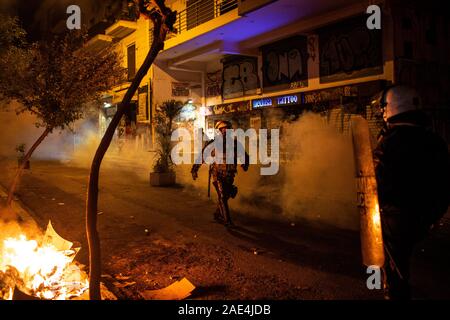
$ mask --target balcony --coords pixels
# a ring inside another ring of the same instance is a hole
[[[105,34],[111,37],[112,37],[117,40],[120,40],[126,37],[137,30],[137,23],[133,21],[121,20],[117,21],[113,25],[106,29]]]
[[[238,0],[191,0],[193,1],[188,1],[188,5],[185,10],[178,13],[177,17],[177,21],[175,26],[177,30],[177,34],[183,33],[211,20],[215,18],[223,15],[233,10],[238,8]]]
[[[98,34],[92,38],[87,42],[86,47],[89,50],[96,51],[100,51],[106,48],[111,45],[113,41],[112,37],[106,35],[100,34]]]

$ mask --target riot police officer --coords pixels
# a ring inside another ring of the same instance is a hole
[[[411,291],[409,282],[410,274],[410,259],[415,245],[424,238],[432,226],[437,223],[447,210],[449,204],[450,182],[448,146],[441,138],[430,130],[427,115],[420,109],[420,100],[416,91],[409,87],[399,85],[386,88],[379,96],[377,103],[381,110],[386,127],[374,152],[376,174],[381,215],[386,261],[384,269],[385,279],[385,298],[390,299],[411,299]]]
[[[215,161],[210,168],[210,174],[213,182],[212,183],[218,195],[218,207],[214,214],[214,219],[219,222],[229,226],[233,225],[228,204],[228,199],[236,197],[238,190],[234,183],[234,179],[237,172],[237,168],[238,148],[243,148],[235,138],[234,144],[234,158],[232,163],[227,163],[226,136],[226,131],[232,128],[231,123],[227,121],[218,121],[215,126],[215,129],[219,131],[221,140],[223,147],[218,150],[214,149],[211,155],[215,156],[216,160],[220,158],[222,161]],[[198,171],[201,165],[199,162],[203,163],[204,159],[202,161],[198,161],[192,168],[191,173],[194,180],[196,180],[198,176]],[[248,170],[249,162],[249,156],[245,151],[245,158],[244,162],[241,166],[245,172]],[[210,140],[204,147],[202,151],[202,155],[207,146],[215,142],[215,140]]]

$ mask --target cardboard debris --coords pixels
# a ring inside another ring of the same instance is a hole
[[[114,282],[113,285],[117,288],[125,288],[136,285],[136,282],[126,282],[122,283],[118,282]]]
[[[45,245],[53,245],[57,250],[62,251],[70,250],[72,248],[73,244],[73,243],[63,238],[58,234],[57,234],[52,225],[51,221],[50,220],[45,233],[42,244]]]
[[[183,280],[178,281],[167,287],[163,289],[157,290],[147,290],[141,293],[142,297],[146,300],[182,300],[188,298],[191,294],[195,287],[190,281],[185,278],[181,279]]]
[[[25,293],[19,289],[16,286],[13,291],[12,301],[13,300],[21,301],[36,300],[42,300],[42,299],[29,295]]]
[[[120,281],[126,281],[131,279],[131,277],[129,276],[124,276],[120,274],[118,276],[117,274],[114,278]]]
[[[118,298],[110,291],[109,290],[104,283],[101,282],[100,285],[100,289],[102,300],[118,300]],[[81,296],[71,299],[72,300],[90,300],[89,297],[89,290],[87,290]]]

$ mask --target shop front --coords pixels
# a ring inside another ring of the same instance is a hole
[[[221,120],[229,121],[232,124],[233,128],[240,128],[244,130],[250,129],[251,121],[252,117],[253,117],[251,108],[250,101],[241,101],[239,102],[229,103],[212,106],[208,108],[209,115],[206,117],[206,121],[205,132],[211,139],[214,135],[214,128],[216,123]]]
[[[280,128],[284,122],[291,122],[297,120],[303,112],[308,111],[322,114],[329,117],[335,113],[341,113],[347,115],[342,119],[348,118],[352,114],[359,114],[367,117],[369,112],[368,107],[374,95],[380,92],[386,85],[386,81],[372,81],[351,85],[334,87],[325,89],[301,92],[287,95],[283,95],[272,97],[268,97],[252,100],[251,105],[252,109],[250,113],[254,114],[257,110],[261,116],[261,127],[269,129]],[[341,127],[348,127],[345,123]]]
[[[348,132],[351,116],[357,114],[361,115],[367,119],[374,135],[380,130],[380,123],[370,106],[373,97],[382,90],[388,84],[383,79],[344,86],[338,86],[325,89],[300,92],[270,97],[265,97],[252,100],[217,105],[209,107],[210,115],[206,117],[206,132],[211,138],[214,134],[214,126],[217,121],[224,120],[231,122],[234,128],[239,128],[245,130],[252,128],[257,130],[262,129],[281,129],[283,124],[295,122],[305,112],[311,112],[321,114],[342,133]]]

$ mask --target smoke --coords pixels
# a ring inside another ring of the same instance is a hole
[[[2,219],[0,219],[0,228],[2,232],[0,236],[0,253],[3,245],[3,240],[10,238],[16,238],[20,235],[26,235],[29,240],[36,240],[42,238],[42,231],[38,228],[36,224],[27,221],[19,223],[15,220],[11,220],[7,221],[3,219],[9,215],[6,213],[4,208],[0,208],[0,215]]]
[[[283,209],[283,216],[295,218],[299,217],[311,220],[318,220],[330,224],[354,229],[358,229],[358,218],[356,206],[356,188],[354,174],[353,150],[350,136],[338,133],[335,128],[318,115],[312,114],[306,114],[298,122],[287,127],[285,133],[285,144],[289,151],[296,153],[296,157],[293,161],[286,164],[284,181],[280,196]]]
[[[124,139],[118,140],[117,136],[113,141],[104,158],[102,163],[102,167],[107,168],[113,168],[117,170],[131,171],[141,179],[145,180],[149,180],[149,173],[152,169],[155,154],[143,140],[138,138],[134,139]],[[101,137],[97,128],[86,124],[79,130],[78,137],[79,142],[75,145],[74,152],[70,154],[69,160],[67,161],[68,165],[85,168],[90,168],[96,151],[101,141]]]
[[[355,230],[359,229],[359,219],[356,204],[356,189],[354,175],[353,152],[350,135],[339,132],[322,117],[316,114],[307,113],[294,122],[284,124],[282,128],[280,146],[282,156],[279,173],[274,176],[261,176],[259,165],[251,165],[249,171],[245,172],[239,167],[235,182],[239,190],[237,198],[230,201],[230,208],[244,214],[290,222],[300,222],[304,220]],[[34,158],[63,161],[71,166],[89,168],[100,141],[100,137],[96,121],[83,120],[75,125],[75,135],[69,132],[55,133],[48,137],[37,150]],[[103,166],[136,173],[140,179],[148,181],[155,155],[147,144],[140,140],[115,140],[104,158]],[[0,112],[0,121],[2,128],[0,139],[0,155],[13,157],[16,144],[25,143],[30,146],[43,130],[32,126],[36,119],[25,114],[18,117],[12,112]],[[176,166],[177,182],[183,185],[197,197],[207,200],[208,166],[204,165],[200,168],[198,180],[193,181],[190,172],[192,165]],[[212,198],[216,198],[214,187],[210,186]]]
[[[0,143],[0,156],[11,158],[17,156],[16,147],[21,144],[25,144],[27,151],[43,132],[45,128],[39,128],[35,126],[37,119],[28,113],[17,115],[14,110],[14,105],[8,110],[0,110],[0,117],[1,128]],[[33,154],[33,158],[49,160],[63,160],[68,159],[74,147],[74,134],[69,131],[61,132],[56,130],[47,137]]]
[[[280,172],[274,176],[261,176],[259,166],[255,165],[250,166],[249,172],[245,172],[239,168],[235,181],[239,191],[237,198],[230,201],[231,210],[237,210],[242,213],[259,217],[292,222],[311,221],[347,229],[357,230],[359,226],[359,219],[356,204],[356,188],[355,184],[353,154],[351,138],[348,134],[341,134],[322,117],[316,114],[308,113],[300,117],[298,121],[283,124],[280,145],[282,155],[280,168]],[[208,181],[207,180],[208,170],[207,165],[203,165],[199,172],[199,179],[193,183],[190,173],[190,166],[178,166],[177,178],[180,182],[196,190],[199,196],[206,198]],[[215,199],[215,190],[210,192]]]

